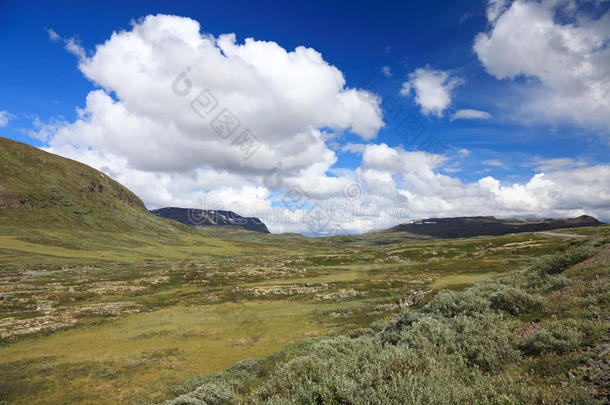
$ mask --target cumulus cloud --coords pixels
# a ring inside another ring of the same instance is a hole
[[[443,111],[449,107],[451,103],[453,89],[464,82],[459,78],[450,76],[450,72],[434,69],[427,67],[417,69],[408,76],[409,80],[403,83],[400,93],[404,96],[409,96],[413,91],[415,95],[415,102],[420,106],[423,113],[427,115],[434,115],[440,117],[443,115]]]
[[[491,114],[485,111],[478,110],[472,109],[461,109],[452,114],[450,120],[452,121],[462,119],[468,119],[472,120],[479,119],[487,119],[491,118]]]
[[[526,216],[531,215],[562,217],[589,214],[607,220],[610,216],[610,165],[603,165],[557,170],[550,173],[537,173],[524,183],[506,184],[490,176],[484,177],[472,183],[465,183],[458,179],[438,172],[442,164],[431,164],[432,160],[426,159],[425,152],[412,152],[382,145],[368,145],[363,155],[361,171],[375,169],[376,179],[384,189],[393,180],[397,194],[406,198],[410,213],[414,217],[474,215]],[[498,166],[503,162],[493,160],[486,163]],[[386,198],[391,198],[391,193],[385,192]]]
[[[388,78],[393,77],[393,73],[391,72],[391,68],[388,66],[383,66],[381,70],[381,71],[384,76]]]
[[[518,113],[523,118],[566,122],[606,130],[610,129],[610,49],[607,45],[610,38],[610,10],[597,19],[580,12],[575,2],[557,1],[534,1],[516,0],[509,5],[505,0],[491,0],[488,6],[488,18],[491,25],[490,31],[478,34],[474,43],[474,50],[487,71],[498,79],[512,79],[520,77],[537,79],[528,85],[529,91]],[[561,20],[557,18],[559,14],[564,16]]]
[[[15,115],[12,114],[7,111],[4,110],[0,110],[0,128],[6,126],[10,120],[15,118]]]

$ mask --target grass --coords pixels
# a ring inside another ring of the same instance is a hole
[[[448,275],[443,277],[435,280],[431,285],[430,283],[430,288],[437,290],[449,288],[462,287],[466,286],[476,281],[494,277],[499,275],[495,272],[487,272],[485,273],[462,274]]]
[[[169,245],[140,235],[95,235],[94,250],[85,250],[67,236],[64,247],[51,243],[63,238],[61,229],[37,238],[5,236],[4,252],[0,258],[0,293],[9,298],[0,301],[0,331],[6,335],[0,350],[1,401],[36,403],[132,403],[164,400],[178,393],[174,388],[197,376],[218,372],[242,359],[265,356],[292,346],[311,335],[351,334],[399,311],[395,302],[420,290],[460,289],[477,280],[516,272],[541,255],[565,250],[570,241],[540,237],[535,234],[450,240],[407,240],[386,244],[364,244],[284,235],[262,235],[239,231],[212,231],[178,234]],[[13,336],[20,321],[33,326],[45,319],[52,323],[65,318],[73,321],[67,327]],[[123,242],[116,249],[111,246],[117,238]],[[421,300],[419,306],[430,300],[430,294]]]
[[[290,344],[311,336],[329,332],[328,326],[316,322],[315,311],[332,309],[332,305],[299,304],[275,301],[271,302],[228,303],[216,305],[190,307],[174,306],[153,312],[136,314],[97,325],[78,327],[58,332],[42,338],[29,338],[0,349],[3,378],[11,380],[10,365],[23,364],[17,373],[34,381],[39,388],[9,397],[30,403],[56,403],[84,398],[100,403],[122,403],[139,398],[155,400],[165,399],[167,395],[159,381],[170,384],[195,375],[217,372],[242,359],[252,357],[263,357]],[[60,381],[61,390],[46,390],[39,387],[51,387]],[[105,373],[107,378],[99,379],[99,373]],[[72,370],[66,375],[66,369]]]

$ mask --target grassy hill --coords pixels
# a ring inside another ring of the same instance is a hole
[[[22,143],[0,137],[0,223],[3,229],[11,226],[36,229],[53,228],[104,231],[184,231],[182,227],[159,219],[149,214],[141,200],[133,193],[101,172],[81,163],[52,154]]]

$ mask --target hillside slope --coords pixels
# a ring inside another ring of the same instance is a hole
[[[0,222],[3,228],[14,226],[33,229],[40,228],[68,228],[124,231],[135,230],[168,230],[175,224],[164,222],[149,214],[141,200],[132,192],[104,174],[84,164],[49,153],[25,144],[4,138],[0,138]]]

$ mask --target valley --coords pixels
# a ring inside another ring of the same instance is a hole
[[[70,402],[109,403],[147,401],[156,402],[173,397],[172,388],[198,375],[219,372],[239,360],[265,356],[312,336],[348,333],[397,313],[406,305],[420,306],[441,289],[461,289],[478,280],[515,272],[539,256],[562,252],[574,238],[553,238],[534,233],[459,239],[415,240],[376,245],[353,241],[274,235],[261,239],[258,233],[231,229],[198,231],[184,239],[184,244],[165,249],[136,245],[114,250],[97,247],[94,254],[79,249],[46,245],[38,241],[5,236],[0,252],[0,305],[2,346],[0,350],[0,373],[4,398],[10,402],[18,399],[29,403]],[[609,226],[580,229],[583,234],[602,235],[610,232]]]

